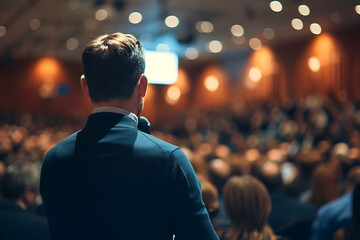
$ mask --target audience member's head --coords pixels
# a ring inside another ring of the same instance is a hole
[[[250,174],[251,170],[251,163],[239,154],[232,154],[230,157],[231,175],[235,175],[239,176],[247,174]]]
[[[84,73],[90,96],[93,103],[107,102],[111,100],[123,100],[129,99],[133,96],[133,92],[140,78],[144,72],[145,67],[144,52],[141,44],[133,35],[120,33],[112,33],[114,34],[103,35],[88,43],[84,49],[82,55],[82,61]]]
[[[314,151],[305,152],[301,152],[296,155],[295,160],[296,158],[296,163],[299,168],[300,173],[302,177],[308,178],[312,178],[311,177],[313,171],[319,163],[321,163],[323,159],[323,157],[320,152],[313,150]]]
[[[229,240],[236,240],[240,239],[255,240],[276,239],[271,228],[268,225],[268,218],[271,208],[270,196],[265,186],[257,179],[248,175],[241,177],[231,177],[224,187],[224,205],[231,222],[230,228],[226,235]]]
[[[336,174],[332,168],[325,164],[321,164],[317,166],[312,175],[310,190],[309,199],[308,197],[307,202],[311,203],[317,208],[319,208],[326,203],[332,201],[340,196],[340,191],[337,184],[337,179]]]
[[[347,180],[346,189],[347,192],[353,190],[356,184],[360,183],[360,166],[358,166],[353,168],[349,171],[349,172],[347,176]]]
[[[201,191],[203,200],[206,208],[211,218],[217,215],[219,208],[219,199],[218,192],[216,188],[211,182],[207,181],[202,181],[201,184]]]
[[[210,161],[208,166],[209,170],[209,178],[211,182],[215,185],[219,192],[222,192],[222,189],[229,177],[230,177],[231,171],[230,165],[228,163],[221,159],[214,159]]]
[[[280,167],[277,163],[269,161],[263,164],[260,168],[256,175],[264,184],[270,192],[281,188],[283,183],[282,180]]]
[[[9,166],[6,171],[3,178],[2,183],[2,196],[5,201],[15,202],[24,208],[34,208],[36,198],[39,192],[39,179],[40,175],[39,173],[39,169],[36,165],[28,163],[17,163]]]

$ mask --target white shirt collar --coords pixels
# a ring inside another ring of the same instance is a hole
[[[138,123],[138,117],[133,113],[125,109],[120,108],[116,107],[98,107],[93,109],[92,113],[109,112],[118,113],[127,116],[133,120],[134,120],[137,125]]]

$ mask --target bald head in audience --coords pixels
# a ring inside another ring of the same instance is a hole
[[[280,167],[277,163],[270,161],[269,161],[265,163],[260,167],[260,171],[258,172],[259,178],[264,184],[268,189],[270,191],[277,190],[275,189],[280,189],[282,186],[282,179],[281,174]]]

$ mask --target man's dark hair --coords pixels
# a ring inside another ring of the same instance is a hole
[[[145,63],[144,52],[141,43],[132,34],[114,33],[112,34],[104,35],[100,36],[87,44],[82,53],[82,62],[84,74],[88,85],[89,92],[92,102],[99,102],[108,101],[114,99],[128,99],[132,97],[134,89],[140,77],[144,73],[145,67]]]

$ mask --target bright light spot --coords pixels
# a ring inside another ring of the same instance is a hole
[[[299,13],[304,16],[308,16],[310,13],[310,8],[306,5],[300,5],[298,8]]]
[[[214,76],[209,76],[205,78],[204,83],[205,88],[209,91],[213,92],[217,90],[219,86],[219,80]]]
[[[175,53],[169,52],[165,52],[145,51],[145,77],[146,75],[150,84],[168,84],[170,85],[176,82],[178,78],[178,67],[179,61],[178,57]]]
[[[222,51],[223,47],[221,42],[216,40],[212,40],[214,41],[209,42],[208,47],[208,51],[214,53],[218,53]]]
[[[170,47],[168,45],[164,43],[161,43],[157,45],[156,49],[157,51],[161,51],[165,52],[170,51]]]
[[[142,20],[142,14],[138,12],[132,12],[129,16],[128,18],[130,23],[135,24],[137,24],[141,22]]]
[[[79,43],[77,39],[75,38],[69,38],[66,43],[66,48],[71,51],[76,49],[78,47]]]
[[[251,38],[249,41],[249,46],[254,50],[258,50],[262,47],[262,43],[261,43],[260,39],[256,38]]]
[[[198,51],[197,49],[193,47],[188,47],[190,48],[187,48],[185,52],[185,56],[190,60],[193,60],[197,58],[198,56]]]
[[[200,28],[203,33],[210,33],[212,32],[214,28],[212,23],[208,21],[202,21],[200,25]]]
[[[78,0],[70,0],[68,3],[68,5],[69,9],[74,10],[78,9],[80,6],[80,1]]]
[[[240,45],[244,44],[246,42],[246,38],[242,36],[243,37],[234,37],[233,35],[232,40],[235,44]]]
[[[265,28],[263,31],[263,34],[266,39],[271,40],[275,38],[275,33],[273,29],[269,28]]]
[[[168,26],[170,28],[174,28],[178,26],[179,24],[179,20],[176,16],[172,15],[167,17],[166,16],[165,22],[166,26]]]
[[[262,74],[259,68],[255,67],[251,67],[253,68],[250,68],[249,73],[249,79],[253,82],[259,82],[261,80],[262,76]]]
[[[359,14],[360,14],[360,5],[356,5],[355,8],[356,13]]]
[[[279,12],[282,11],[283,7],[281,3],[282,2],[276,1],[272,1],[271,3],[270,1],[270,6],[271,10],[275,12]]]
[[[243,36],[244,32],[244,28],[240,25],[236,24],[237,25],[233,25],[231,28],[231,31],[232,35],[236,37],[240,37]]]
[[[300,19],[296,18],[292,20],[291,23],[292,27],[296,30],[300,30],[303,29],[303,23]]]
[[[6,27],[4,26],[0,26],[0,37],[4,36],[6,33]]]
[[[310,26],[310,30],[313,34],[318,35],[320,34],[322,30],[321,26],[317,23],[312,23]]]
[[[40,20],[38,19],[32,19],[30,22],[30,29],[36,31],[34,30],[38,30],[40,27]]]
[[[341,21],[341,17],[339,13],[335,12],[333,13],[332,13],[330,17],[333,22],[335,23],[339,23]]]
[[[100,10],[96,11],[95,16],[96,20],[101,21],[105,20],[108,16],[108,12],[104,9],[98,9]]]
[[[180,98],[181,97],[181,93],[180,89],[176,86],[170,86],[167,91],[167,99],[166,99],[169,104],[176,104]]]
[[[318,72],[321,66],[321,64],[318,58],[314,57],[310,57],[312,58],[309,58],[308,63],[308,67],[309,67],[311,71],[316,72]]]

